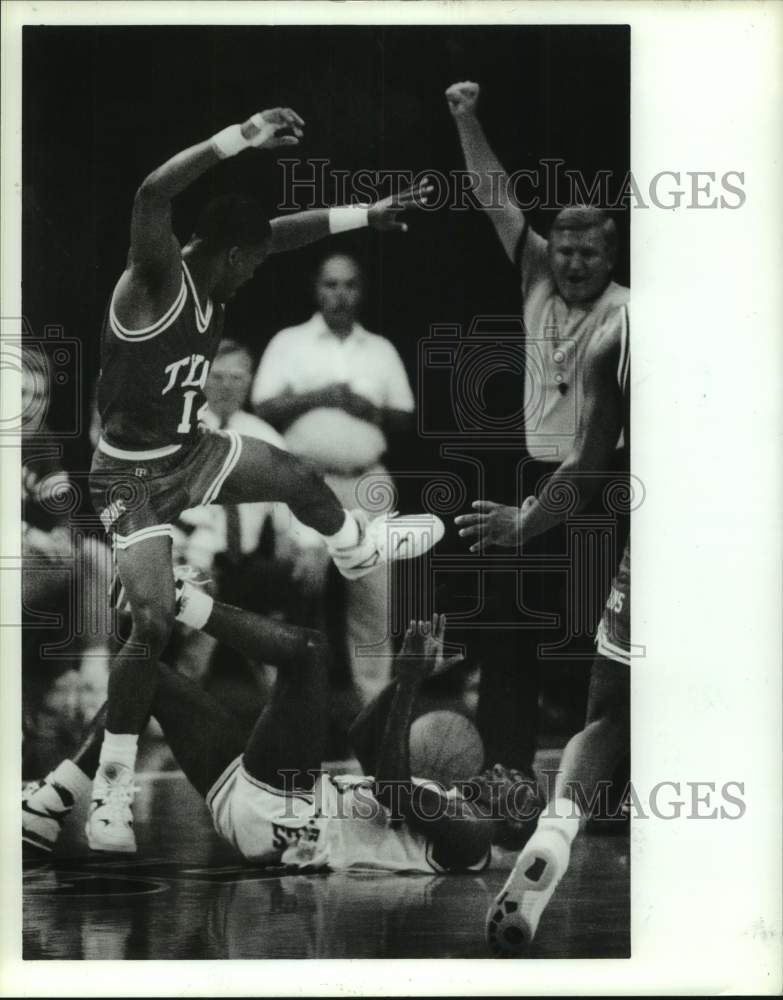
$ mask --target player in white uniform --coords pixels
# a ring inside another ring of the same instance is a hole
[[[218,833],[250,861],[263,864],[340,870],[360,868],[431,873],[452,870],[478,870],[489,864],[492,842],[521,846],[533,830],[542,803],[533,781],[520,775],[494,772],[465,782],[465,793],[410,776],[408,754],[411,717],[423,681],[436,669],[442,669],[445,617],[434,615],[431,623],[412,622],[397,660],[395,678],[357,719],[351,734],[362,767],[376,776],[334,776],[320,770],[328,723],[327,650],[321,633],[279,623],[217,602],[186,582],[178,598],[178,619],[193,624],[200,618],[205,631],[241,652],[277,666],[278,677],[272,698],[248,736],[227,712],[196,685],[162,665],[152,711],[187,778],[205,798]],[[50,851],[75,800],[87,794],[98,763],[105,709],[75,759],[65,761],[26,795],[23,805],[23,839],[27,845]]]
[[[630,748],[630,540],[626,545],[596,637],[597,655],[593,662],[585,728],[571,739],[564,749],[553,797],[487,916],[487,937],[495,953],[504,956],[524,954],[536,932],[541,915],[568,866],[572,841],[592,811],[597,808],[616,767]],[[564,491],[573,492],[580,506],[597,487],[602,472],[611,468],[610,462],[621,430],[628,442],[630,429],[628,385],[630,367],[628,306],[622,306],[619,318],[611,316],[596,336],[586,358],[584,406],[574,450],[549,479],[537,498],[527,498],[521,509],[482,501],[473,503],[476,513],[456,517],[462,536],[473,540],[472,549],[490,545],[525,546],[526,542],[565,518],[569,506],[558,502]]]

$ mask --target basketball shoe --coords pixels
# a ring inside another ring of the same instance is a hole
[[[44,779],[26,784],[22,791],[22,831],[23,849],[26,854],[50,853],[55,845],[65,822],[74,804],[73,794],[49,774]]]
[[[539,827],[518,858],[508,879],[488,911],[485,928],[488,943],[496,957],[523,957],[527,952],[535,936],[541,915],[548,904],[560,880],[567,870],[570,857],[570,841],[560,829]]]
[[[93,782],[92,795],[85,830],[90,849],[97,851],[129,853],[135,853],[137,849],[131,805],[137,788],[134,783],[134,772],[121,764],[109,763],[101,766],[96,774]]]
[[[360,508],[352,512],[358,524],[360,535],[358,543],[350,547],[331,550],[332,559],[342,575],[349,580],[358,579],[389,562],[415,558],[424,554],[441,540],[446,529],[440,518],[431,514],[399,516],[397,512],[384,514],[372,519]]]

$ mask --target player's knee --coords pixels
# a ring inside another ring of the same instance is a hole
[[[174,610],[145,603],[133,608],[133,627],[134,639],[150,648],[155,653],[160,653],[166,645],[170,637],[174,622]]]
[[[630,707],[627,690],[620,688],[605,691],[599,703],[595,708],[594,718],[604,720],[624,733],[630,730]]]

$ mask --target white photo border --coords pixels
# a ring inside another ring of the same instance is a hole
[[[272,995],[472,995],[775,993],[781,991],[781,526],[781,399],[783,288],[781,79],[783,7],[775,2],[483,2],[417,3],[95,2],[63,3],[11,0],[2,7],[2,316],[21,316],[21,28],[24,23],[71,24],[627,24],[631,25],[632,171],[644,183],[659,171],[742,171],[746,198],[738,210],[638,209],[632,214],[633,466],[648,492],[634,523],[634,640],[647,646],[647,656],[633,671],[633,771],[636,788],[649,790],[659,782],[742,781],[746,812],[740,820],[638,820],[632,832],[632,957],[627,960],[459,961],[396,961],[388,974],[376,961],[238,962],[22,962],[21,957],[21,849],[18,837],[20,638],[13,628],[0,631],[2,746],[0,993],[5,996]],[[1,447],[0,621],[18,620],[19,452]],[[18,380],[2,369],[2,414],[17,412]]]

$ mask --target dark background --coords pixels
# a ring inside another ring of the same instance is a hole
[[[311,27],[25,28],[23,42],[23,310],[33,336],[40,337],[48,323],[64,327],[64,337],[80,341],[81,357],[55,391],[49,418],[54,430],[73,428],[74,413],[87,407],[98,368],[99,330],[111,289],[124,266],[132,194],[145,175],[175,152],[256,111],[278,105],[292,106],[307,122],[305,143],[280,155],[330,159],[330,170],[393,169],[452,171],[464,165],[455,128],[442,93],[450,83],[470,78],[482,84],[481,115],[491,143],[507,170],[536,168],[541,158],[563,158],[565,168],[580,170],[589,178],[598,170],[612,170],[616,187],[630,166],[630,30],[625,26],[491,27]],[[366,268],[369,292],[362,317],[367,327],[393,339],[417,389],[417,343],[427,336],[431,322],[469,324],[476,315],[519,313],[519,277],[506,258],[483,212],[442,210],[410,216],[407,235],[358,232],[340,238],[332,244],[357,252]],[[249,344],[258,356],[274,332],[311,315],[310,276],[327,245],[320,245],[271,259],[228,308],[226,333]],[[271,154],[246,153],[217,167],[176,201],[175,229],[186,240],[199,205],[213,194],[241,188],[261,196],[272,211],[284,198],[282,171]],[[84,434],[63,439],[67,466],[87,469],[91,450]],[[438,441],[419,437],[404,459],[416,469],[438,461]],[[621,236],[617,279],[629,283],[627,212],[615,213]],[[520,396],[522,385],[499,376],[496,398]],[[545,232],[553,212],[532,211],[533,225]],[[319,203],[333,203],[327,190]]]

